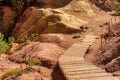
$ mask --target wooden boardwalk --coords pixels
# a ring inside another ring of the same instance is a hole
[[[90,46],[91,45],[92,45],[96,38],[97,37],[92,35],[89,35],[85,36],[85,37],[82,42],[78,43],[74,43],[65,53],[66,54],[62,55],[59,61],[59,65],[65,76],[67,80],[120,80],[116,77],[113,77],[111,73],[106,73],[105,70],[103,70],[100,68],[91,63],[87,62],[84,58],[84,56]]]

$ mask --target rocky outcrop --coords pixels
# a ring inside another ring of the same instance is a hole
[[[41,74],[36,72],[34,73],[30,72],[32,73],[24,74],[23,74],[15,79],[16,80],[52,80],[50,79],[45,76]],[[7,78],[6,80],[8,80]]]
[[[52,9],[41,9],[33,7],[28,9],[24,12],[24,13],[20,18],[15,27],[12,31],[11,35],[15,37],[17,41],[18,42],[22,40],[26,35],[30,36],[33,33],[39,33],[37,34],[44,33],[72,33],[74,31],[78,31],[80,30],[80,26],[86,23],[86,22],[73,16],[67,14],[60,10]]]
[[[13,62],[12,62],[5,60],[4,61],[5,57],[4,59],[0,59],[0,69],[1,67],[0,74],[1,77],[2,73],[3,73],[8,70],[16,68],[20,68],[20,65]]]
[[[35,72],[30,72],[26,73],[24,72],[21,74],[15,77],[16,76],[12,76],[8,74],[5,75],[7,76],[4,76],[4,80],[14,80],[12,79],[19,80],[29,80],[40,79],[47,80],[45,79],[50,80],[51,80],[52,70],[45,67],[34,65],[33,64],[32,68],[34,71]],[[26,64],[20,64],[8,61],[9,60],[5,60],[5,58],[3,59],[0,58],[0,69],[1,67],[0,74],[0,80],[3,76],[3,74],[4,74],[8,71],[16,69],[19,69],[22,70],[20,69],[25,70],[26,68]],[[41,72],[38,72],[39,71]]]
[[[66,11],[65,12],[79,16],[84,16],[82,15],[86,16],[84,15],[89,16],[95,16],[96,14],[92,6],[94,5],[94,3],[91,7],[91,2],[88,0],[72,0],[68,5],[62,8],[62,10]]]
[[[59,58],[64,52],[65,50],[62,48],[54,44],[50,43],[46,43],[32,42],[33,43],[29,43],[24,46],[17,48],[17,49],[13,54],[9,56],[9,60],[15,62],[20,63],[24,63],[27,58],[28,60],[30,55],[31,56],[30,59],[32,60],[36,59],[40,59],[41,60],[43,64],[41,65],[51,68],[55,66]]]
[[[97,6],[97,7],[107,11],[112,11],[113,7],[116,5],[117,1],[118,0],[89,0]]]
[[[38,41],[40,42],[47,43],[54,43],[61,47],[65,49],[67,49],[72,45],[73,41],[72,37],[70,35],[60,34],[44,34],[37,36],[33,41],[39,42]]]
[[[1,16],[0,23],[1,24],[0,27],[0,32],[1,32],[8,36],[10,31],[13,27],[14,21],[17,14],[11,7],[5,6],[4,6],[1,12],[3,13],[0,13],[4,15],[0,15]]]
[[[114,59],[105,66],[106,71],[110,72],[114,72],[120,70],[120,57]]]

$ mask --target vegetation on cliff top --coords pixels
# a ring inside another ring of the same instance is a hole
[[[120,4],[118,5],[117,5],[112,8],[116,11],[120,11]],[[120,0],[116,0],[119,2],[120,3]]]
[[[33,0],[0,0],[1,3],[6,4],[13,6],[13,8],[19,11],[23,10],[25,7],[28,7],[31,1],[35,1]]]

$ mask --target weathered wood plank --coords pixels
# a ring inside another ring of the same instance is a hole
[[[71,48],[70,48],[65,52],[66,53],[62,55],[59,61],[59,63],[60,67],[64,74],[67,80],[120,80],[116,77],[113,77],[112,74],[108,73],[104,70],[103,70],[100,68],[91,63],[90,63],[84,59],[84,56],[88,49],[90,45],[92,45],[94,43],[96,36],[89,35],[85,37],[82,42],[76,43],[73,44]]]

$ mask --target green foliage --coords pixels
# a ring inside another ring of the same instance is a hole
[[[33,0],[3,0],[4,3],[8,3],[12,5],[15,9],[20,11],[24,9],[24,7],[29,5],[29,3]]]
[[[24,71],[25,73],[29,73],[29,72],[33,71],[32,68],[25,68]]]
[[[4,34],[0,33],[0,41],[3,41],[4,37]]]
[[[120,5],[119,4],[120,4],[120,0],[117,0],[119,3],[118,5],[114,6],[113,9],[114,10],[118,12],[119,10],[120,12]]]
[[[31,61],[33,64],[34,65],[41,65],[42,63],[40,59],[35,59]]]
[[[9,0],[14,7],[15,8],[18,10],[22,10],[24,6],[24,2],[21,0]]]
[[[38,37],[38,33],[33,33],[29,36],[27,35],[20,41],[23,42],[27,42],[32,41],[37,35]]]
[[[33,70],[32,66],[35,65],[41,65],[42,63],[40,59],[37,59],[31,60],[29,56],[29,59],[26,59],[25,61],[26,65],[26,69],[24,71],[28,73],[29,72],[33,71]],[[36,71],[40,73],[40,69],[39,71]],[[27,68],[27,66],[28,66],[28,67]]]
[[[8,43],[10,43],[15,42],[15,38],[13,37],[9,37],[8,39]]]
[[[0,80],[2,80],[7,77],[10,76],[16,75],[20,74],[21,70],[17,68],[16,69],[12,69],[5,72],[0,76]]]
[[[43,19],[44,19],[47,17],[45,16],[40,17]]]
[[[10,45],[9,44],[15,41],[14,37],[10,37],[8,38],[8,42],[6,42],[6,40],[4,38],[4,34],[0,33],[0,54],[5,53],[6,53],[6,52],[10,47]]]
[[[48,26],[51,26],[55,23],[52,22],[48,22]]]
[[[4,40],[4,34],[0,33],[0,54],[5,53],[10,47],[8,43]]]
[[[43,13],[41,17],[41,19],[45,19],[46,17],[46,13]]]
[[[36,59],[32,60],[27,59],[26,61],[26,65],[27,64],[32,66],[33,65],[41,65],[42,63],[40,59]]]
[[[9,44],[3,41],[0,41],[0,54],[4,53],[10,48]]]
[[[120,11],[120,6],[118,5],[116,6],[115,7],[114,5],[113,10],[118,11]]]

